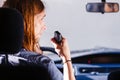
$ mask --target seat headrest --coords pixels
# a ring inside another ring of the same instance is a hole
[[[9,54],[13,54],[19,52],[22,46],[23,39],[24,33],[24,25],[23,18],[20,12],[15,9],[5,8],[0,8],[0,54],[6,54],[4,53]]]

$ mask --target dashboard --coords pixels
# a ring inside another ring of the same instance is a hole
[[[97,49],[93,49],[78,51],[71,51],[72,65],[73,63],[74,74],[76,78],[76,80],[107,80],[109,73],[113,71],[120,70],[120,51],[119,49],[103,48],[99,48]],[[48,55],[48,56],[52,58],[54,61],[58,69],[63,73],[63,65],[61,64],[61,60],[59,58],[57,59],[58,54],[57,56],[56,54],[53,48],[48,48],[47,50],[44,48],[46,51],[51,52],[53,53]],[[53,56],[55,57],[51,57],[51,55]],[[53,54],[54,52],[55,54]]]
[[[92,54],[90,55],[80,56],[72,58],[73,67],[75,76],[76,78],[76,80],[107,80],[108,74],[113,71],[120,70],[120,53],[118,52],[104,52],[102,53]],[[61,64],[59,63],[61,62],[56,62],[56,65],[61,72],[63,72],[63,69]]]

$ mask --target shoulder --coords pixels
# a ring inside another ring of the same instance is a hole
[[[33,62],[37,64],[48,64],[52,62],[53,62],[49,57],[42,54],[38,54],[34,52],[24,50],[23,48],[18,54],[18,56],[25,58],[29,61]]]

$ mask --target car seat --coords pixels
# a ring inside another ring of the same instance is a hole
[[[115,70],[117,71],[113,71],[108,74],[108,80],[120,80],[120,70]]]
[[[23,18],[20,12],[15,9],[6,8],[2,8],[1,6],[0,11],[0,80],[15,80],[19,79],[23,80],[27,79],[38,80],[50,80],[49,74],[48,74],[47,70],[43,67],[38,65],[31,62],[28,62],[26,58],[20,57],[14,54],[19,53],[20,49],[21,51],[23,39],[24,33],[24,25]]]

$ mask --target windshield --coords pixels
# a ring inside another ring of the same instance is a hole
[[[101,47],[118,48],[119,50],[120,46],[119,47],[120,39],[120,35],[119,37],[120,31],[120,12],[114,13],[103,13],[105,14],[97,13],[90,13],[86,11],[86,4],[90,2],[100,2],[100,0],[44,0],[46,7],[46,13],[47,15],[45,21],[46,19],[47,29],[45,33],[44,33],[42,38],[41,39],[41,45],[43,46],[45,45],[52,46],[51,42],[50,44],[50,39],[53,35],[54,31],[57,30],[61,32],[63,36],[64,36],[68,39],[69,45],[71,50],[77,50],[88,49],[97,47]],[[120,4],[120,0],[108,0],[108,2],[116,2]]]

